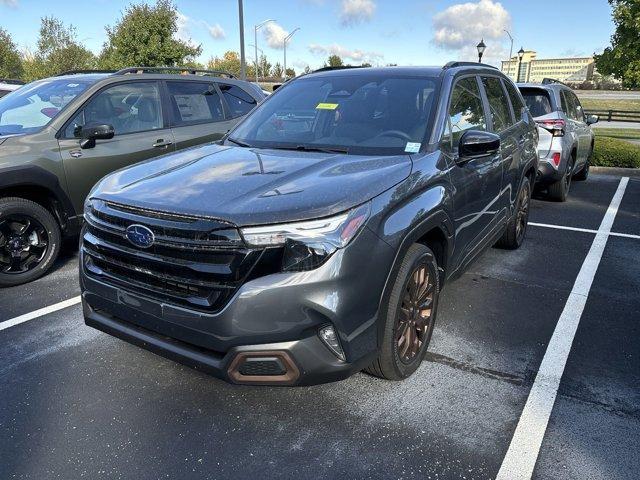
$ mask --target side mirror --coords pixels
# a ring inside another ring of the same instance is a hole
[[[108,140],[113,138],[115,134],[114,127],[108,124],[92,124],[83,126],[80,132],[81,140],[80,145],[82,149],[94,148],[96,144],[96,140]]]
[[[597,115],[588,115],[586,118],[586,123],[587,125],[591,125],[599,122],[599,116]]]
[[[459,157],[459,163],[464,163],[470,160],[477,158],[493,155],[499,152],[500,146],[500,137],[493,133],[484,131],[472,130],[467,130],[460,139],[458,151]]]

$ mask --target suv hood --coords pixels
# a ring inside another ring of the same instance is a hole
[[[108,175],[95,188],[89,196],[117,203],[173,213],[212,217],[232,222],[240,226],[287,222],[333,215],[358,205],[376,196],[407,178],[411,171],[412,163],[409,155],[391,156],[360,156],[340,154],[207,145],[141,163]]]

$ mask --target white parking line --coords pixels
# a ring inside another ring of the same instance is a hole
[[[497,476],[496,480],[527,480],[531,478],[556,397],[560,382],[578,325],[585,306],[590,289],[605,248],[615,217],[625,191],[629,178],[623,177],[596,234],[590,249],[584,261],[549,343],[507,452]]]
[[[533,222],[527,223],[531,226],[543,227],[544,228],[556,229],[574,231],[586,233],[597,234],[598,230],[589,229],[574,227],[552,224],[537,223]],[[609,232],[609,235],[612,236],[628,238],[635,239],[640,239],[640,235],[628,234],[627,233]]]
[[[0,323],[0,331],[7,329],[14,326],[31,320],[36,318],[80,303],[82,297],[78,296],[31,312],[30,312]]]

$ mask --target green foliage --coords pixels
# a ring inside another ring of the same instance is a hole
[[[240,76],[240,57],[238,52],[232,51],[226,51],[222,57],[212,57],[207,64],[207,69],[214,70],[219,70],[231,73],[236,76]],[[255,76],[255,70],[253,64],[247,64],[246,67],[247,68],[246,72],[249,79]]]
[[[339,67],[344,65],[344,63],[340,56],[336,55],[333,55],[329,56],[327,61],[324,66],[335,67]]]
[[[595,57],[596,65],[599,72],[605,75],[613,75],[622,81],[624,86],[631,88],[640,88],[640,0],[608,0],[613,9],[613,19],[617,29],[611,39],[611,46],[606,48],[602,54]]]
[[[284,72],[283,69],[282,65],[278,62],[276,62],[276,63],[272,69],[271,73],[273,77],[281,78],[282,77]]]
[[[4,29],[0,28],[0,78],[12,78],[14,79],[21,78],[23,74],[23,69],[21,57],[11,36]]]
[[[286,74],[287,78],[292,78],[296,76],[295,70],[292,68],[287,68],[286,70]]]
[[[174,34],[178,31],[176,6],[169,0],[158,0],[154,6],[143,3],[129,5],[115,26],[106,26],[107,38],[99,58],[99,67],[106,69],[117,69],[129,66],[181,66],[186,63],[194,62],[196,57],[202,52],[201,46],[195,46],[185,41],[174,38]]]
[[[595,147],[592,161],[592,165],[598,166],[613,167],[640,168],[640,146],[618,139],[605,137],[598,137],[595,142]]]
[[[69,70],[90,69],[95,67],[96,61],[94,54],[77,41],[75,28],[71,25],[66,27],[63,22],[54,17],[43,17],[41,23],[35,54],[26,56],[23,62],[24,78],[29,81],[47,77]]]

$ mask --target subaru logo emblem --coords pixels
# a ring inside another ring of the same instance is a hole
[[[147,248],[151,247],[154,243],[155,238],[153,232],[148,228],[142,225],[138,224],[134,224],[129,226],[126,230],[126,238],[134,245],[140,248]]]

